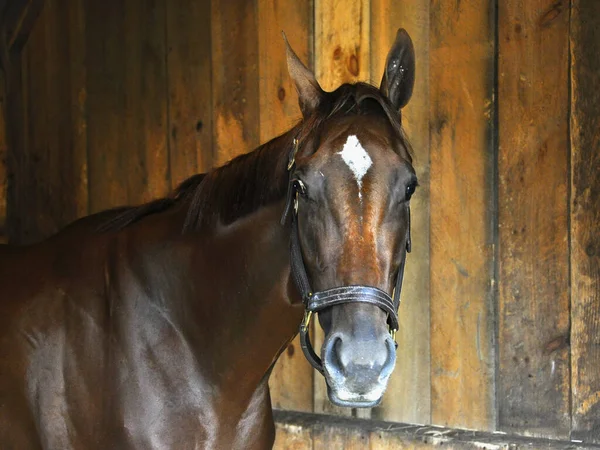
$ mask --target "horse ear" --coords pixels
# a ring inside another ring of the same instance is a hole
[[[301,61],[291,47],[284,32],[282,33],[286,46],[287,61],[288,71],[294,83],[298,95],[300,108],[304,117],[308,116],[313,110],[317,108],[325,94],[316,79],[314,75]]]
[[[380,91],[389,98],[393,105],[399,110],[407,104],[411,97],[414,85],[415,77],[415,55],[413,43],[409,35],[404,28],[398,29],[395,41],[387,56],[385,68],[380,87]]]

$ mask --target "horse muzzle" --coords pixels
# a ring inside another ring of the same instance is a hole
[[[382,339],[373,338],[372,335],[352,336],[339,332],[328,336],[322,348],[323,373],[327,383],[329,400],[335,405],[345,407],[373,407],[378,405],[386,389],[389,378],[394,369],[396,358],[396,346],[389,333]]]

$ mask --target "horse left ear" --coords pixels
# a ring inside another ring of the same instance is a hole
[[[409,35],[405,29],[400,28],[397,32],[395,41],[387,56],[385,68],[380,87],[380,91],[390,99],[395,108],[399,110],[405,106],[411,98],[415,79],[415,55],[413,43]]]
[[[325,94],[316,79],[314,75],[301,61],[291,47],[284,32],[282,33],[286,45],[287,61],[288,71],[294,83],[299,99],[300,108],[304,117],[307,117],[310,113],[316,109],[323,98]]]

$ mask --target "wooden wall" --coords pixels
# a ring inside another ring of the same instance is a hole
[[[367,411],[336,408],[328,402],[323,379],[313,373],[295,340],[283,354],[271,378],[273,405],[279,409],[409,423],[432,424],[566,440],[571,439],[600,442],[600,235],[597,230],[600,219],[600,56],[600,3],[594,0],[404,0],[230,0],[132,0],[128,1],[48,0],[13,70],[7,111],[8,141],[0,134],[0,156],[7,155],[7,172],[0,164],[0,223],[11,242],[27,243],[41,239],[79,216],[121,204],[138,203],[163,194],[189,175],[212,168],[286,130],[300,118],[296,95],[286,73],[282,29],[299,55],[313,69],[326,90],[342,82],[360,80],[379,84],[386,55],[398,27],[406,28],[414,40],[417,56],[417,76],[413,99],[404,112],[404,124],[415,149],[420,186],[413,202],[413,251],[409,256],[402,303],[397,367],[382,405]]]

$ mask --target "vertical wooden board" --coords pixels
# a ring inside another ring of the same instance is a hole
[[[125,107],[121,129],[119,147],[115,150],[125,154],[126,161],[128,198],[129,203],[145,202],[166,194],[170,188],[169,163],[167,144],[167,96],[166,55],[166,0],[128,0],[125,4],[125,29],[124,40],[121,45],[125,45],[124,78]]]
[[[46,104],[43,96],[45,91],[40,74],[45,73],[45,24],[47,16],[44,9],[31,32],[28,43],[22,50],[21,59],[21,70],[22,74],[20,98],[15,98],[13,105],[20,104],[21,116],[21,131],[14,130],[13,147],[10,152],[13,165],[13,174],[11,190],[12,196],[10,204],[11,211],[12,231],[11,242],[18,243],[28,243],[36,240],[39,235],[38,230],[38,222],[42,215],[38,208],[38,202],[35,194],[33,181],[36,176],[32,155],[39,146],[38,142],[42,133],[43,117],[42,113],[45,109],[40,106]],[[30,97],[37,94],[38,98],[36,103],[39,107],[35,111],[31,111]],[[31,66],[37,67],[39,73],[37,77],[31,77]],[[16,86],[13,84],[11,96],[16,97]],[[27,207],[31,211],[27,215]],[[32,126],[32,122],[39,125]],[[35,214],[30,213],[35,210]]]
[[[125,118],[125,60],[127,56],[124,43],[126,31],[125,16],[125,2],[101,2],[87,0],[85,17],[86,41],[86,54],[94,56],[87,59],[87,72],[86,76],[88,115],[87,127],[89,202],[90,212],[94,213],[109,208],[128,203],[126,184],[129,176],[126,166],[127,157],[132,151],[130,145],[120,149],[120,136]]]
[[[299,107],[297,94],[287,70],[286,51],[282,31],[286,34],[287,39],[298,56],[309,68],[313,68],[312,53],[312,0],[300,0],[293,2],[288,2],[281,0],[258,0],[258,18],[260,25],[258,34],[259,52],[260,126],[260,142],[263,143],[287,131],[302,119]]]
[[[165,194],[170,187],[167,146],[167,102],[165,15],[165,0],[134,0],[123,3],[115,2],[101,3],[88,1],[86,29],[88,42],[87,52],[95,58],[88,58],[88,132],[90,209],[94,212],[119,205],[140,203]]]
[[[212,69],[214,165],[220,166],[237,155],[251,151],[259,145],[259,117],[258,48],[258,28],[256,1],[233,0],[226,2],[212,1]]]
[[[73,206],[72,216],[70,220],[81,217],[89,213],[89,205],[87,151],[87,100],[86,77],[85,14],[85,0],[60,0],[58,9],[65,16],[68,47],[68,60],[65,68],[68,72],[69,108],[64,114],[69,114],[69,123],[70,129],[68,146],[71,152],[73,170],[70,176],[70,186],[73,191],[71,199]]]
[[[429,284],[429,78],[428,74],[429,58],[429,0],[413,0],[400,2],[388,0],[371,0],[371,82],[379,87],[387,55],[395,39],[398,28],[405,28],[413,40],[416,57],[416,79],[412,98],[402,112],[402,121],[414,151],[413,162],[419,181],[419,187],[411,202],[412,242],[413,252],[408,255],[399,313],[400,327],[397,337],[397,362],[381,406],[373,409],[373,416],[385,420],[429,424],[430,420],[430,401]]]
[[[315,34],[314,60],[316,77],[322,88],[327,91],[335,90],[341,83],[360,81],[368,82],[370,78],[369,67],[369,35],[370,13],[368,0],[353,0],[349,1],[335,0],[314,0],[315,18],[314,28]],[[330,413],[341,415],[352,415],[352,409],[336,407],[328,400],[325,380],[321,374],[314,373],[314,411]],[[313,346],[317,349],[321,348],[323,341],[323,333],[316,319],[312,326],[314,333]]]
[[[23,116],[22,129],[13,131],[22,136],[14,142],[11,158],[14,173],[11,203],[11,215],[18,224],[13,242],[30,243],[46,237],[87,212],[86,147],[79,137],[85,133],[78,121],[83,120],[84,113],[73,93],[84,85],[84,58],[81,13],[81,3],[62,0],[48,0],[22,52],[21,63],[24,67],[25,80],[18,103],[30,113]],[[75,128],[80,128],[78,135]]]
[[[193,174],[209,171],[213,164],[212,142],[211,35],[211,0],[173,0],[166,2],[167,26],[167,59],[169,100],[168,104],[170,175],[173,188]]]
[[[61,170],[59,156],[54,154],[59,143],[64,137],[64,128],[59,125],[59,112],[63,106],[64,84],[58,81],[64,76],[59,61],[59,43],[64,36],[57,36],[59,28],[56,22],[56,4],[52,1],[48,1],[31,33],[27,44],[24,48],[22,60],[27,67],[26,83],[23,88],[27,93],[27,115],[23,125],[28,145],[15,151],[22,152],[14,179],[15,202],[13,206],[13,213],[21,218],[17,241],[24,244],[35,242],[57,230],[60,207],[62,202],[60,180]]]
[[[75,167],[75,160],[79,155],[74,155],[71,137],[70,115],[71,111],[70,98],[70,69],[68,2],[61,0],[48,0],[45,5],[45,30],[44,34],[45,46],[43,54],[45,61],[43,70],[32,67],[31,78],[42,78],[42,104],[38,105],[38,99],[31,96],[32,108],[42,106],[44,124],[33,123],[29,132],[36,134],[38,145],[32,158],[38,158],[34,175],[37,204],[35,209],[42,214],[44,221],[39,224],[39,238],[46,237],[77,217],[77,189],[74,180],[81,170]],[[37,52],[38,48],[32,47],[30,51]],[[43,126],[39,129],[35,129],[39,125]]]
[[[22,218],[18,213],[20,195],[17,184],[26,157],[28,145],[28,139],[26,131],[28,96],[27,95],[27,73],[28,63],[25,55],[22,51],[20,54],[13,54],[11,58],[10,88],[7,94],[7,136],[9,145],[7,155],[7,241],[12,244],[21,242],[22,226]]]
[[[457,2],[446,0],[434,0],[431,4],[430,31],[430,113],[431,165],[430,192],[431,366],[431,422],[435,424],[488,430],[494,428],[493,339],[492,288],[493,266],[493,141],[492,137],[493,121],[494,1]]]
[[[499,426],[504,431],[552,437],[567,437],[570,428],[569,300],[568,209],[568,47],[569,1],[539,0],[531,1],[507,0],[499,3],[498,32],[498,52],[499,152],[498,156],[499,290],[499,367],[498,378]]]
[[[8,234],[7,200],[8,192],[8,129],[9,125],[7,121],[7,114],[8,110],[7,99],[6,82],[8,78],[4,71],[0,71],[0,244],[7,242]]]
[[[301,0],[294,2],[278,0],[258,0],[258,19],[260,24],[258,37],[259,53],[260,131],[260,142],[265,143],[292,128],[301,118],[297,95],[287,69],[286,52],[282,31],[284,31],[290,44],[299,57],[308,67],[312,67],[311,54],[312,3],[308,0]],[[270,378],[269,382],[273,407],[288,410],[313,411],[313,370],[302,353],[298,337],[296,337],[278,359]]]
[[[35,197],[40,198],[39,211],[47,211],[48,224],[41,224],[40,237],[45,237],[87,213],[87,153],[85,138],[85,97],[81,98],[81,92],[85,87],[85,50],[82,44],[84,36],[82,3],[78,1],[60,0],[51,0],[46,3],[45,16],[45,49],[43,53],[46,60],[44,72],[32,68],[31,77],[43,77],[45,82],[44,93],[44,105],[45,123],[36,139],[40,139],[37,157],[41,156],[40,165],[36,167],[40,176],[36,178],[37,189],[43,193]],[[30,129],[32,133],[39,133],[36,128],[39,123],[34,123]],[[35,98],[31,97],[33,109],[37,102]],[[30,51],[37,52],[37,48],[32,47]]]
[[[273,446],[273,450],[312,450],[312,433],[311,428],[294,425],[276,423],[276,438]]]
[[[600,223],[600,125],[600,95],[598,89],[600,82],[600,2],[593,0],[573,0],[571,15],[571,181],[571,309],[572,427],[571,438],[600,443],[600,342],[600,243],[600,235],[597,228]]]
[[[299,338],[297,336],[293,341],[289,343],[286,349],[280,356],[274,367],[270,377],[269,384],[271,395],[271,401],[273,408],[289,410],[312,412],[313,408],[313,390],[314,376],[312,368],[304,356],[300,346]]]
[[[314,30],[315,52],[314,56],[316,76],[319,83],[324,90],[332,90],[345,82],[363,81],[367,83],[370,79],[369,61],[370,49],[370,9],[368,0],[314,0],[315,18]]]

